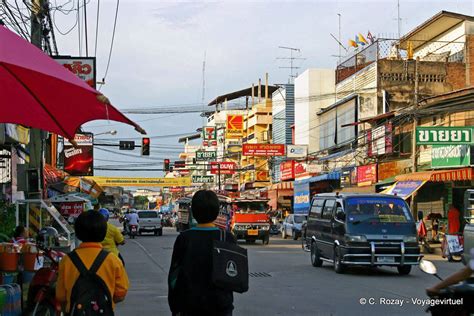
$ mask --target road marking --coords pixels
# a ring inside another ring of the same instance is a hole
[[[134,240],[130,240],[134,243],[140,247],[143,251],[150,259],[162,272],[166,273],[165,269],[155,260],[150,252],[141,244],[138,241]]]

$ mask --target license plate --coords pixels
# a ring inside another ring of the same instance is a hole
[[[395,263],[395,258],[393,257],[381,256],[383,257],[377,257],[377,262],[380,263]]]
[[[250,229],[252,230],[248,230],[247,232],[249,236],[258,236],[258,229]]]

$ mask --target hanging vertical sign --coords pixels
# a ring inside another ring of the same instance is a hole
[[[203,129],[203,139],[209,141],[218,139],[217,138],[216,127],[214,126],[205,126]]]
[[[82,134],[75,134],[74,140],[79,146],[75,147],[65,139],[64,148],[62,154],[64,161],[64,171],[68,173],[73,176],[93,176],[93,133],[84,133]]]
[[[226,138],[229,139],[241,138],[243,135],[243,115],[233,115],[229,114],[228,116],[227,114],[226,131]]]

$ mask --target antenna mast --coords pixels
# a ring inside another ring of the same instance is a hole
[[[294,75],[294,70],[296,70],[300,68],[300,67],[294,65],[294,61],[297,60],[305,60],[305,58],[298,57],[294,57],[294,52],[296,52],[300,53],[302,51],[298,48],[282,46],[280,46],[277,48],[288,50],[290,51],[290,57],[279,57],[276,59],[285,60],[289,60],[290,66],[288,67],[280,67],[278,68],[285,69],[290,69],[289,83],[293,83],[294,79],[298,74]]]

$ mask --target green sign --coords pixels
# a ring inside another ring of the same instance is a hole
[[[433,145],[431,153],[431,158],[432,168],[445,167],[452,167],[469,166],[471,161],[470,156],[470,145],[461,145],[441,146]]]
[[[199,175],[193,175],[192,178],[192,183],[214,183],[214,176],[212,175],[205,175],[207,176]]]
[[[469,144],[473,144],[473,126],[467,127],[417,127],[416,132],[416,145],[454,145]]]
[[[215,160],[217,157],[217,152],[215,151],[196,151],[196,161],[206,161]]]

